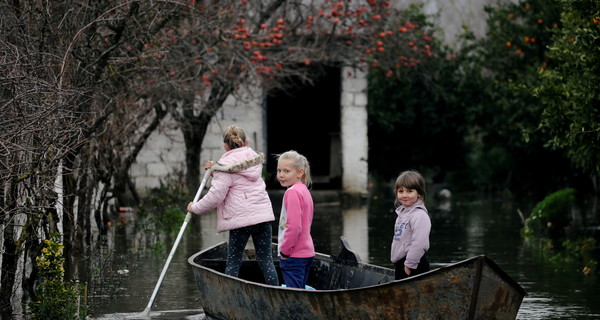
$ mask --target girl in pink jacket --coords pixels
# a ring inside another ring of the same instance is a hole
[[[307,187],[311,184],[310,169],[307,159],[295,151],[288,151],[278,156],[277,178],[281,185],[287,189],[284,195],[278,231],[278,250],[280,258],[280,267],[284,281],[287,287],[300,288],[305,289],[309,273],[315,254],[313,242],[310,232],[313,218],[314,208],[312,197]]]
[[[249,238],[251,235],[256,251],[258,263],[267,284],[278,286],[279,281],[273,261],[271,248],[272,236],[272,227],[271,222],[275,220],[271,204],[262,175],[262,161],[257,165],[251,166],[245,169],[231,173],[214,171],[212,184],[207,194],[196,203],[188,203],[187,211],[200,215],[217,208],[217,232],[229,231],[227,263],[225,274],[237,277],[242,262],[243,252]],[[257,157],[263,157],[250,148],[244,132],[239,126],[233,125],[227,128],[223,136],[225,153],[214,166],[228,167],[238,165],[242,166]],[[214,164],[208,163],[205,168],[210,168]]]

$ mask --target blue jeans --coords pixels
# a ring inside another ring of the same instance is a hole
[[[272,229],[271,222],[266,222],[233,230],[230,230],[228,245],[228,253],[225,274],[237,277],[242,263],[244,249],[250,236],[252,236],[253,241],[256,252],[256,259],[265,279],[265,283],[270,285],[279,286],[279,279],[273,261],[271,245],[272,241]]]
[[[306,258],[295,258],[291,257],[286,259],[280,259],[280,268],[282,272],[283,280],[287,287],[306,289],[305,288],[308,280],[309,272],[313,262],[314,257]]]

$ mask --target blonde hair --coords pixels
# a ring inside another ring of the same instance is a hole
[[[293,150],[291,150],[275,156],[278,161],[283,160],[291,160],[294,166],[299,169],[303,169],[304,173],[300,180],[304,184],[308,187],[312,184],[312,182],[309,163],[306,157]]]
[[[398,190],[402,187],[416,190],[424,202],[426,198],[426,186],[425,181],[422,175],[418,171],[414,170],[408,170],[401,173],[398,177],[395,184],[394,189],[395,204],[398,206],[400,205],[397,199]]]
[[[231,149],[235,149],[246,145],[246,135],[243,129],[237,125],[229,125],[225,130],[223,136],[223,142],[227,144]]]

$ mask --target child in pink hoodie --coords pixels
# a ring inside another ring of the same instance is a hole
[[[267,284],[279,286],[279,281],[273,260],[271,247],[272,239],[272,227],[271,222],[275,220],[271,204],[262,175],[262,160],[257,164],[233,173],[214,171],[212,184],[207,194],[196,203],[188,203],[187,211],[200,215],[217,208],[217,232],[229,231],[227,263],[225,273],[237,277],[242,263],[243,252],[248,240],[252,236],[258,263]],[[233,125],[227,128],[223,136],[225,153],[214,166],[228,167],[241,166],[250,162],[261,156],[249,147],[244,131],[239,126]],[[210,168],[214,164],[208,163],[205,168]]]
[[[281,185],[287,189],[284,195],[278,231],[278,250],[280,258],[280,263],[283,279],[287,287],[305,289],[310,269],[314,259],[315,253],[312,237],[310,233],[314,210],[313,199],[307,187],[311,184],[310,169],[307,159],[295,151],[288,151],[278,156],[277,178]]]
[[[429,248],[429,238],[431,227],[431,222],[426,208],[424,204],[425,198],[425,183],[424,179],[420,173],[413,170],[401,172],[396,181],[394,191],[396,199],[395,204],[398,205],[396,212],[398,216],[395,223],[394,234],[391,250],[391,260],[395,266],[395,279],[397,280],[429,271],[429,262],[426,255]]]

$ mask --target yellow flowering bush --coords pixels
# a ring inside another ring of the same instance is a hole
[[[52,239],[44,240],[44,245],[40,256],[36,257],[36,265],[41,281],[40,285],[36,289],[37,294],[34,300],[30,305],[32,315],[34,319],[52,320],[58,320],[79,319],[78,313],[79,313],[77,301],[78,289],[76,285],[70,282],[65,282],[64,277],[65,271],[63,267],[64,260],[62,253],[64,247],[56,235]]]

